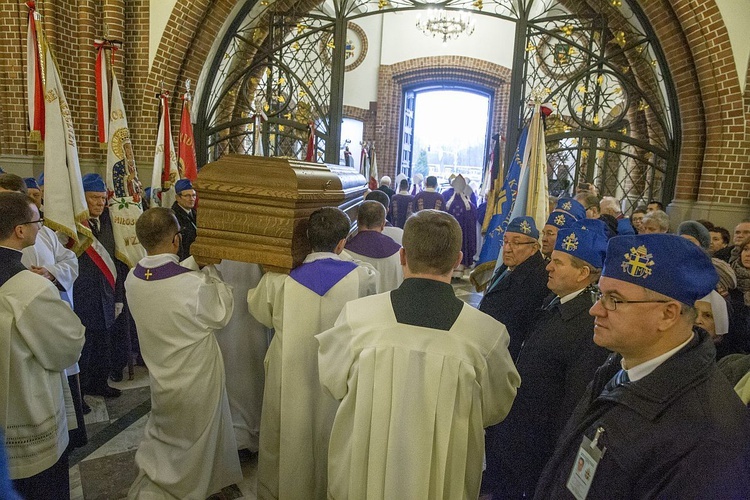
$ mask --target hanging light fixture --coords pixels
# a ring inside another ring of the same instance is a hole
[[[442,39],[444,44],[449,40],[454,40],[463,34],[469,36],[474,32],[475,24],[473,17],[470,12],[462,11],[457,11],[453,12],[440,9],[428,9],[424,18],[418,12],[417,17],[416,26],[424,35]]]

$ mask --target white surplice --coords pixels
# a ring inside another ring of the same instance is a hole
[[[43,267],[53,275],[64,290],[61,294],[62,298],[72,305],[72,291],[73,285],[78,275],[78,260],[74,252],[66,248],[61,242],[54,231],[44,225],[39,231],[34,245],[23,249],[22,264],[29,269],[33,266]]]
[[[269,342],[269,330],[263,325],[255,320],[244,305],[249,290],[257,286],[264,272],[259,265],[227,260],[223,260],[216,267],[226,284],[232,286],[235,306],[230,322],[222,329],[216,332],[216,337],[222,352],[226,374],[226,385],[232,417],[233,426],[238,448],[258,452],[259,434],[264,384],[264,360]]]
[[[435,498],[478,498],[484,449],[484,428],[501,421],[510,410],[520,379],[507,350],[509,339],[505,326],[488,316],[465,304],[449,332],[399,323],[394,314],[389,292],[351,302],[345,306],[334,328],[318,335],[320,380],[333,396],[341,401],[331,433],[329,456],[329,499],[397,498],[412,499]]]
[[[218,278],[211,266],[202,272],[195,271],[160,280],[148,281],[137,278],[130,271],[125,284],[128,303],[138,329],[141,351],[149,372],[152,407],[143,438],[135,457],[139,473],[129,492],[128,498],[149,499],[192,499],[201,500],[242,479],[225,383],[224,363],[214,332],[229,323],[233,309],[232,289]],[[139,263],[143,268],[154,268],[170,262],[177,263],[178,258],[173,253],[144,257]]]
[[[376,273],[371,267],[359,265],[321,296],[284,274],[269,273],[264,276],[256,289],[250,291],[248,301],[250,311],[257,320],[276,330],[265,360],[266,376],[261,425],[257,492],[258,498],[305,499],[326,499],[328,435],[338,403],[325,392],[319,384],[315,335],[332,326],[347,301],[374,293],[376,289]],[[336,254],[324,252],[309,254],[304,263],[309,263],[319,259],[340,259]]]
[[[391,291],[399,287],[403,281],[403,268],[401,265],[399,251],[390,256],[383,258],[376,258],[363,255],[356,253],[349,249],[346,249],[347,255],[356,262],[364,262],[369,264],[378,271],[378,279],[377,292],[380,293]]]

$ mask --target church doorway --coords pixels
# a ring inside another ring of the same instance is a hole
[[[410,177],[419,172],[425,179],[429,174],[447,180],[453,175],[462,174],[475,190],[481,183],[488,150],[488,137],[491,132],[489,117],[492,95],[482,91],[449,84],[442,84],[408,90],[404,94],[404,111],[402,126],[401,172]]]

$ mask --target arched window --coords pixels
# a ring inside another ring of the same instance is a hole
[[[578,182],[594,182],[603,194],[628,199],[633,206],[649,198],[671,200],[674,188],[680,134],[675,92],[659,44],[636,0],[448,0],[435,5],[446,12],[462,11],[515,24],[515,37],[506,126],[497,132],[507,137],[506,157],[513,153],[519,132],[528,116],[528,101],[532,98],[551,102],[556,110],[546,121],[551,188],[558,193],[571,192]],[[252,154],[262,150],[266,155],[299,157],[304,154],[309,120],[316,123],[319,160],[337,164],[340,160],[345,72],[361,56],[352,49],[347,32],[351,21],[369,16],[421,10],[431,4],[412,0],[331,0],[321,4],[307,0],[293,2],[247,1],[230,24],[214,58],[210,63],[198,110],[197,145],[201,164],[229,153]]]

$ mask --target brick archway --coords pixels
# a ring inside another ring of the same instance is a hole
[[[395,176],[400,137],[400,128],[402,111],[402,96],[405,88],[447,82],[461,83],[471,87],[481,88],[493,94],[493,109],[491,110],[492,132],[496,133],[504,130],[507,118],[511,69],[487,61],[461,56],[434,56],[409,60],[390,65],[381,65],[379,69],[377,111],[374,138],[377,147],[379,169],[383,174]],[[450,114],[456,110],[446,110],[446,120],[450,120]]]

